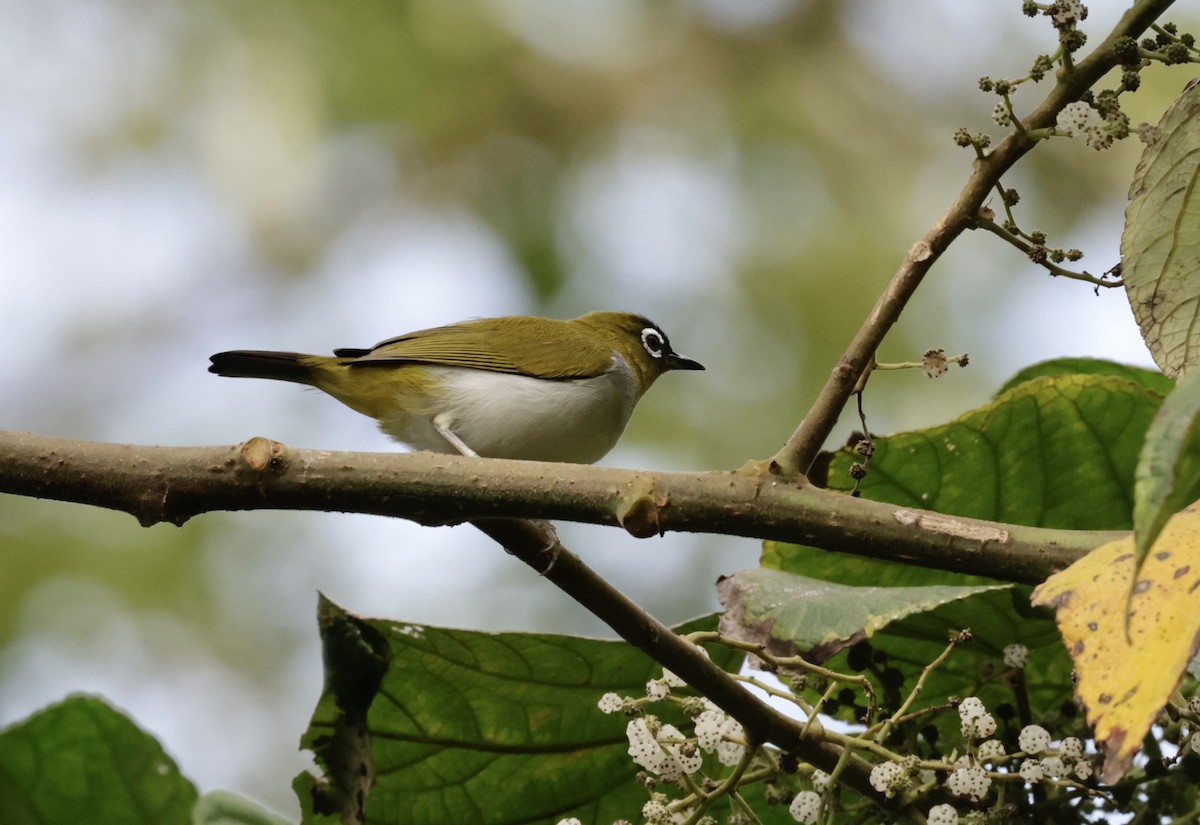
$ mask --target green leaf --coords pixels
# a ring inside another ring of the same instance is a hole
[[[1149,427],[1136,471],[1135,508],[1135,552],[1138,570],[1163,527],[1172,515],[1195,500],[1200,489],[1200,372],[1190,372],[1180,379],[1174,392],[1168,395]]]
[[[1118,529],[1131,527],[1134,474],[1142,441],[1163,398],[1152,372],[1110,374],[1105,362],[1086,363],[1083,374],[1068,372],[1070,360],[1042,364],[1015,378],[995,400],[943,426],[876,438],[876,449],[861,487],[863,497],[950,514],[1022,524],[1073,529]],[[999,668],[1004,645],[1020,641],[1030,649],[1029,692],[1043,710],[1054,709],[1071,699],[1070,663],[1049,612],[1029,607],[1026,587],[978,593],[893,622],[861,644],[889,663],[893,675],[887,681],[911,687],[923,667],[944,649],[947,631],[970,626],[975,640],[957,651],[924,688],[923,700],[933,704],[951,694],[972,693],[982,674]],[[844,600],[870,599],[876,585],[917,587],[943,585],[966,587],[995,583],[978,577],[844,555],[806,547],[767,542],[762,565],[856,587]],[[849,466],[862,458],[849,447],[832,456],[829,466],[829,487],[850,489]],[[827,664],[836,669],[861,660],[861,653],[840,653]]]
[[[1025,367],[1012,376],[1001,388],[997,396],[1019,385],[1036,378],[1081,375],[1111,376],[1135,382],[1149,390],[1163,396],[1171,392],[1175,382],[1158,371],[1092,358],[1061,358],[1044,361]]]
[[[1154,360],[1167,375],[1174,378],[1200,359],[1200,199],[1195,188],[1200,167],[1200,129],[1196,121],[1200,113],[1200,85],[1194,79],[1165,113],[1156,130],[1156,138],[1147,144],[1133,178],[1121,243],[1122,275],[1133,312]]]
[[[259,804],[237,794],[226,791],[213,791],[202,796],[195,804],[192,814],[192,825],[291,825],[291,821],[264,808]]]
[[[1048,610],[1030,608],[1023,589],[1012,585],[904,587],[850,587],[778,571],[760,569],[742,571],[722,581],[721,592],[727,611],[721,622],[721,633],[764,645],[776,655],[802,654],[843,674],[865,670],[883,706],[894,710],[914,687],[924,668],[945,650],[950,634],[969,628],[971,639],[957,646],[951,656],[925,679],[918,708],[944,704],[949,696],[977,695],[992,707],[1012,700],[1012,687],[994,676],[1003,669],[1003,647],[1018,642],[1030,649],[1030,663],[1025,669],[1028,695],[1038,708],[1056,710],[1071,697],[1071,664]],[[959,726],[957,714],[950,713],[935,723],[948,735]],[[834,713],[849,721],[858,721],[863,709],[844,707]]]
[[[1008,590],[1006,585],[971,586],[881,587],[847,586],[771,569],[759,568],[744,570],[722,579],[717,586],[724,610],[720,625],[721,634],[764,645],[773,652],[783,650],[782,655],[800,655],[815,663],[826,661],[835,653],[915,613],[927,612],[952,602],[995,589]]]
[[[41,711],[0,733],[0,823],[7,825],[108,825],[167,825],[174,823],[189,825],[196,792],[158,742],[100,699],[77,695]]]
[[[1139,371],[1132,379],[1102,374],[1060,374],[1064,362],[1047,362],[1045,375],[1008,382],[1013,386],[989,403],[945,425],[875,438],[876,448],[860,490],[864,498],[955,515],[1020,524],[1068,529],[1129,529],[1132,525],[1134,473],[1147,429],[1163,400],[1148,372]],[[761,564],[847,584],[927,585],[987,583],[983,578],[834,553],[807,547],[766,542]],[[829,457],[827,486],[833,489],[851,489],[850,466],[862,458],[849,447]]]
[[[1137,382],[1103,375],[1059,375],[1029,380],[948,424],[876,439],[876,450],[861,488],[863,497],[950,514],[1027,525],[1072,529],[1129,529],[1132,525],[1134,472],[1145,433],[1164,396]],[[850,489],[849,466],[858,457],[848,448],[838,453],[830,466],[829,487]]]
[[[355,618],[323,599],[319,617],[327,666],[327,687],[302,742],[314,750],[325,777],[299,777],[295,783],[306,822],[337,821],[329,817],[356,813],[353,794],[360,790],[366,822],[411,825],[490,825],[494,823],[553,823],[572,815],[590,823],[636,817],[647,797],[628,752],[625,717],[602,714],[596,704],[605,692],[643,696],[647,680],[661,676],[661,669],[641,652],[624,643],[543,634],[487,633]],[[351,703],[337,698],[355,679],[336,670],[360,674]],[[715,647],[711,655],[725,666],[736,667],[736,656]],[[715,627],[714,617],[680,632]]]

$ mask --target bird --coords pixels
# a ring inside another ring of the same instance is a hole
[[[221,376],[282,380],[316,387],[358,412],[376,419],[383,433],[413,449],[485,457],[590,464],[607,455],[625,430],[635,406],[660,375],[673,370],[705,370],[700,363],[675,352],[662,328],[638,313],[602,311],[567,320],[527,316],[479,318],[404,334],[365,348],[341,348],[329,356],[277,351],[235,350],[212,354],[208,371]]]

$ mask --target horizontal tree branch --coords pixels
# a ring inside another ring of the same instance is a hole
[[[261,437],[234,447],[168,447],[110,444],[0,431],[0,492],[93,505],[128,512],[145,525],[161,522],[180,524],[203,512],[262,509],[341,511],[399,517],[431,526],[493,518],[551,519],[620,526],[635,536],[646,537],[671,531],[709,533],[786,541],[852,554],[1024,583],[1038,583],[1100,544],[1127,534],[1118,532],[1053,530],[962,518],[861,499],[783,480],[762,464],[731,472],[656,472],[577,465],[475,458],[427,453],[359,453],[295,449]]]

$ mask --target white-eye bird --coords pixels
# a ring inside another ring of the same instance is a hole
[[[640,315],[622,312],[595,312],[568,321],[522,316],[477,319],[411,333],[387,340],[369,349],[337,349],[332,356],[266,351],[229,351],[212,355],[209,371],[223,376],[276,379],[314,386],[361,413],[378,420],[384,433],[416,449],[493,457],[591,464],[609,452],[624,430],[638,401],[660,375],[670,370],[704,370],[703,365],[674,352],[663,329]]]

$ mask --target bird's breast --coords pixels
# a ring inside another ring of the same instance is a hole
[[[581,463],[592,463],[610,451],[626,427],[637,400],[636,382],[626,361],[615,355],[611,369],[598,376],[583,379],[551,380],[471,369],[447,367],[428,368],[438,387],[433,415],[441,416],[459,438],[481,456]],[[444,452],[453,451],[425,417],[409,416],[400,433],[385,425],[390,434],[419,448]]]

